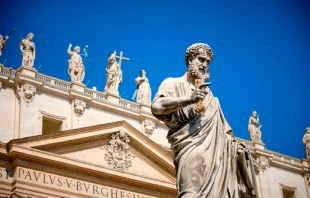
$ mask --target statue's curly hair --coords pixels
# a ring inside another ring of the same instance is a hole
[[[199,53],[199,49],[201,49],[205,50],[208,55],[210,56],[211,60],[212,60],[214,55],[211,48],[208,44],[202,43],[195,43],[197,44],[193,44],[187,48],[185,56],[186,65],[188,66],[189,62],[189,60],[195,58]]]

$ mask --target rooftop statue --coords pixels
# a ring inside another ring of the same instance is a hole
[[[2,35],[0,35],[0,57],[2,54],[3,50],[6,43],[9,38],[9,36],[6,36],[4,39]]]
[[[110,92],[117,93],[119,84],[122,82],[122,72],[120,68],[120,64],[116,62],[116,51],[114,51],[110,56],[108,59],[108,66],[106,69],[106,78],[107,78],[106,82],[105,91]]]
[[[72,83],[73,82],[82,83],[83,80],[85,75],[85,71],[84,66],[81,55],[79,54],[80,52],[80,47],[78,46],[74,47],[74,51],[72,52],[71,50],[72,44],[70,43],[67,51],[70,57],[70,58],[68,61],[69,65],[68,72],[71,78]]]
[[[262,126],[260,122],[259,124],[259,121],[258,116],[256,111],[253,111],[249,119],[248,128],[248,130],[250,134],[251,141],[256,142],[262,142],[261,139],[261,133],[260,129]]]
[[[25,39],[22,39],[22,41],[20,45],[20,49],[22,53],[22,67],[26,67],[31,68],[34,66],[35,52],[35,45],[33,41],[32,42],[34,35],[33,33],[29,33]]]
[[[151,91],[149,81],[147,77],[146,76],[146,72],[144,70],[140,70],[140,75],[135,80],[136,85],[137,83],[137,91],[136,89],[137,97],[137,103],[151,104]]]
[[[306,147],[306,157],[310,163],[310,127],[307,127],[306,130],[306,132],[303,138],[303,140],[302,140]]]
[[[204,82],[209,79],[209,65],[213,58],[213,53],[211,49],[207,44],[199,43],[190,46],[187,50],[185,55],[187,70],[184,75],[178,78],[168,78],[163,81],[160,86],[151,107],[152,112],[154,116],[165,123],[169,130],[167,137],[174,155],[174,162],[177,174],[177,187],[180,198],[203,198],[201,197],[224,198],[231,197],[238,198],[242,197],[249,198],[258,197],[252,159],[248,149],[243,143],[239,142],[235,139],[231,128],[225,118],[220,106],[219,100],[213,96],[211,91],[207,86],[211,84]]]

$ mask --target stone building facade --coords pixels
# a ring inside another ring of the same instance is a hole
[[[113,93],[101,92],[87,88],[83,84],[66,82],[62,80],[38,73],[35,69],[22,67],[16,71],[0,65],[0,72],[0,193],[0,197],[66,197],[70,198],[79,197],[144,198],[158,197],[169,198],[176,197],[177,193],[173,156],[166,139],[167,129],[165,125],[154,117],[148,104],[140,104],[125,100]],[[258,192],[260,198],[305,198],[310,197],[310,186],[309,165],[307,159],[298,159],[267,150],[262,142],[256,142],[239,139],[248,146],[255,161],[255,169],[259,188]]]

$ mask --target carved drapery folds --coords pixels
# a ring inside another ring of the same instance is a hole
[[[27,107],[29,104],[29,103],[33,101],[36,91],[36,87],[33,86],[28,84],[24,84],[23,87],[23,98],[26,103]]]
[[[155,124],[154,120],[146,119],[144,122],[144,131],[145,135],[150,136],[152,135],[155,128]]]
[[[74,101],[74,112],[77,117],[78,117],[82,116],[84,112],[86,107],[86,103],[83,101],[76,99]]]
[[[104,158],[107,162],[109,167],[112,168],[120,170],[127,171],[130,166],[131,168],[132,164],[131,158],[134,157],[131,153],[128,143],[130,142],[129,138],[123,130],[119,132],[111,135],[111,139],[108,144],[101,148],[104,149]]]

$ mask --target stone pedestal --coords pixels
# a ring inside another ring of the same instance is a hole
[[[141,107],[140,110],[144,112],[150,113],[151,115],[151,105],[150,104],[138,103]]]
[[[35,68],[29,67],[25,67],[21,66],[17,71],[18,72],[21,74],[29,76],[35,78],[37,71]]]
[[[108,94],[106,95],[111,95],[119,97],[119,92],[117,91],[110,91],[106,89],[105,88],[104,93]]]
[[[76,90],[76,91],[84,93],[84,91],[86,87],[87,86],[83,84],[78,82],[71,82],[71,89]]]
[[[265,145],[263,142],[258,142],[257,141],[253,142],[254,149],[255,148],[262,150],[265,150],[264,144]]]
[[[115,104],[119,105],[120,99],[121,98],[117,95],[113,93],[109,92],[107,92],[106,95],[106,99],[110,102],[114,104]]]

